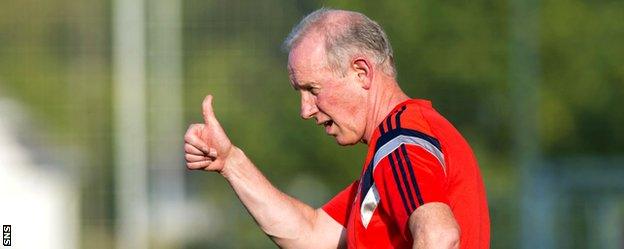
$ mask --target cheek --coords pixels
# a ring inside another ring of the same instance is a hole
[[[360,109],[358,105],[354,103],[354,101],[348,97],[349,95],[340,96],[332,95],[324,96],[318,99],[319,106],[326,114],[330,115],[332,119],[343,120],[353,120],[357,116],[360,111]]]
[[[340,105],[335,105],[339,108],[339,117],[337,117],[341,123],[343,127],[353,132],[358,133],[363,129],[365,122],[365,117],[366,119],[364,104],[356,95],[351,95]]]
[[[328,95],[319,96],[318,98],[319,105],[321,105],[327,109],[331,110],[332,109],[341,105],[343,105],[338,97],[332,94],[326,94]]]
[[[362,103],[358,101],[352,101],[348,106],[346,111],[354,118],[359,120],[363,110],[363,103]]]
[[[357,91],[361,89],[345,89],[345,92],[349,93],[345,95],[343,109],[347,115],[349,115],[350,119],[356,122],[361,122],[363,117],[365,116],[365,103],[366,99],[361,91]]]
[[[316,101],[318,107],[321,111],[330,116],[337,115],[336,111],[340,109],[340,107],[344,105],[343,100],[338,95],[334,94],[334,91],[330,92],[325,92],[318,95]],[[333,117],[331,118],[335,118],[337,117]]]
[[[362,124],[365,120],[365,110],[364,112],[365,98],[362,92],[358,91],[358,89],[354,89],[346,82],[338,82],[331,86],[332,91],[319,95],[317,100],[319,108],[333,119],[338,122],[338,125],[351,130],[357,130],[358,127],[363,126]]]

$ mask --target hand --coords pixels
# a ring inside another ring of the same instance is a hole
[[[224,165],[232,150],[233,146],[215,116],[212,107],[212,95],[207,95],[202,104],[204,124],[194,124],[190,125],[184,137],[185,141],[184,147],[186,164],[188,169],[196,170],[200,169],[219,172],[223,171]]]

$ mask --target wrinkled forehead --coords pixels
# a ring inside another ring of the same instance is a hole
[[[323,39],[317,35],[310,34],[305,37],[294,46],[291,50],[288,57],[288,66],[289,74],[295,76],[320,70],[326,66],[326,61],[324,43]]]

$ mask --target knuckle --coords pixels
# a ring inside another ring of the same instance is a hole
[[[196,135],[192,134],[191,134],[189,135],[187,136],[189,137],[185,137],[185,141],[191,145],[193,145],[198,142],[198,139]]]
[[[188,133],[184,135],[184,139],[186,142],[190,142],[191,141],[193,136],[191,135],[193,134]]]

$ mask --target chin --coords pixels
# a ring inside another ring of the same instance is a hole
[[[347,137],[339,135],[338,134],[335,138],[337,143],[338,144],[342,146],[346,146],[353,145],[357,144],[360,140],[358,139]]]

